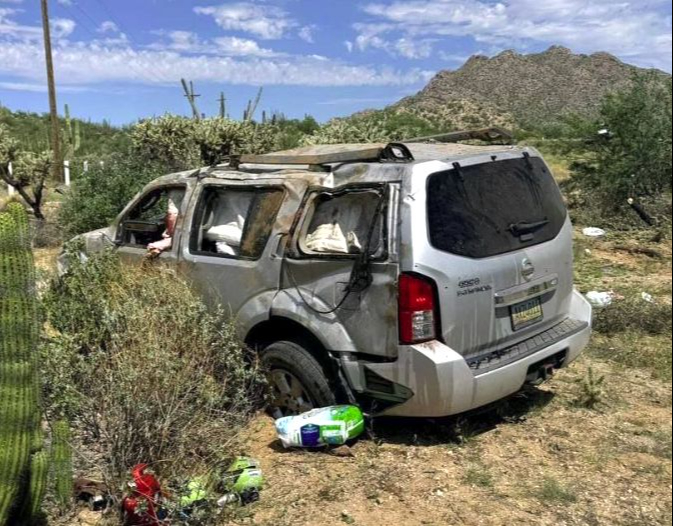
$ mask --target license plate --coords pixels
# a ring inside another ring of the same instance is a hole
[[[543,312],[540,298],[535,298],[515,305],[511,307],[511,317],[513,330],[516,331],[534,324],[543,319]]]

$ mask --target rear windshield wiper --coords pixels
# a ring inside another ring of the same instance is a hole
[[[514,236],[519,237],[523,235],[532,233],[542,228],[551,222],[545,218],[544,220],[536,222],[530,222],[522,221],[518,223],[509,225],[508,229]]]

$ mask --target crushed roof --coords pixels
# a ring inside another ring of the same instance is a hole
[[[310,184],[334,187],[350,184],[368,182],[384,182],[401,181],[414,165],[432,161],[455,162],[484,155],[511,154],[532,150],[523,147],[506,145],[472,145],[457,143],[405,143],[413,155],[415,160],[409,163],[389,163],[374,161],[358,161],[324,164],[325,171],[315,171],[310,164],[303,165],[297,164],[300,158],[307,158],[352,152],[359,153],[387,147],[386,142],[372,144],[344,144],[308,146],[254,157],[257,159],[287,157],[297,157],[293,166],[265,164],[244,164],[237,170],[228,165],[224,165],[179,173],[163,177],[162,181],[175,181],[187,179],[196,175],[221,179],[238,180],[259,180],[284,178],[305,180]]]

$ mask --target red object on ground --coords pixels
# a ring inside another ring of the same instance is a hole
[[[161,486],[156,478],[151,474],[146,472],[148,465],[141,464],[134,467],[132,471],[133,481],[135,486],[131,494],[122,500],[122,510],[124,517],[124,521],[127,526],[154,526],[161,525],[162,521],[158,518],[157,511],[157,503],[162,494]]]

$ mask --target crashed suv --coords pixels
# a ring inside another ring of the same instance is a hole
[[[275,394],[273,409],[277,417],[343,402],[357,403],[373,414],[418,417],[443,417],[481,407],[519,391],[527,383],[537,384],[575,360],[587,344],[591,333],[591,306],[573,287],[572,227],[560,190],[540,154],[535,149],[512,146],[423,143],[319,146],[266,155],[235,157],[227,164],[163,177],[151,183],[128,205],[111,227],[84,235],[86,250],[96,252],[114,242],[123,259],[139,261],[147,256],[149,245],[164,243],[158,260],[184,273],[211,306],[222,305],[234,315],[244,342],[261,353]],[[178,215],[169,242],[165,242],[168,208]]]

